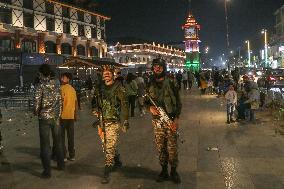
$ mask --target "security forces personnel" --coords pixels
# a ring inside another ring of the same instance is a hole
[[[104,175],[101,182],[105,184],[109,183],[109,175],[113,168],[120,167],[122,164],[119,159],[119,155],[117,151],[117,146],[119,134],[119,131],[121,127],[121,123],[123,123],[122,129],[123,133],[127,131],[129,127],[128,118],[128,111],[129,113],[127,97],[124,88],[120,82],[114,80],[114,66],[105,64],[106,65],[102,65],[102,80],[96,88],[93,103],[93,108],[98,108],[99,111],[94,110],[94,114],[102,119],[103,125],[104,128],[99,127],[99,134],[102,140],[104,148],[105,156],[105,166]],[[122,122],[120,119],[122,112]]]
[[[166,64],[164,60],[159,58],[153,60],[152,65],[152,70],[154,74],[150,82],[148,89],[148,93],[158,106],[163,108],[171,119],[173,120],[172,130],[168,128],[164,123],[159,120],[159,113],[156,108],[152,105],[150,105],[150,111],[153,116],[152,122],[154,127],[155,142],[159,155],[159,159],[162,170],[158,177],[156,181],[159,182],[170,179],[175,183],[180,183],[181,181],[179,174],[177,172],[178,159],[177,142],[177,137],[178,119],[181,112],[181,104],[178,87],[176,83],[175,83],[166,76]],[[170,177],[168,173],[168,163],[171,167]]]

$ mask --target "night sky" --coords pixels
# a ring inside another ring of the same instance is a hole
[[[166,43],[171,42],[183,42],[183,32],[181,27],[184,23],[188,13],[188,0],[92,0],[97,3],[96,10],[112,18],[107,24],[107,38],[110,39],[121,37],[131,37]],[[274,32],[275,18],[273,14],[281,5],[284,5],[284,0],[231,0],[228,4],[228,10],[231,49],[235,51],[238,47],[245,48],[244,40],[251,40],[253,53],[257,53],[257,49],[262,45],[262,41],[261,28],[267,28],[269,33]],[[224,53],[226,48],[226,36],[224,5],[224,0],[192,0],[192,12],[201,26],[201,31],[202,51],[206,45],[210,47],[210,56],[215,57]]]

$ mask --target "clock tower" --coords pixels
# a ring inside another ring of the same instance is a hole
[[[201,42],[199,38],[199,34],[200,26],[196,21],[192,14],[190,12],[186,22],[182,27],[183,31],[184,29],[184,34],[185,42],[184,40],[185,46],[185,48],[186,58],[184,67],[186,70],[199,71],[200,67],[200,60],[199,43]]]

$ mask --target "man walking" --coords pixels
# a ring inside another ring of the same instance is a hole
[[[51,129],[57,160],[57,168],[60,170],[64,170],[64,162],[62,142],[61,135],[60,119],[62,103],[61,99],[60,90],[60,83],[54,79],[54,74],[49,65],[44,64],[39,67],[39,84],[37,84],[35,91],[35,115],[37,115],[39,119],[39,124],[40,146],[40,155],[43,167],[42,178],[51,178],[51,170],[50,161],[51,157],[50,142],[50,131]]]
[[[149,96],[153,99],[158,106],[163,108],[166,112],[168,116],[172,119],[173,123],[172,128],[174,128],[173,130],[168,128],[164,123],[160,121],[159,113],[155,106],[150,106],[150,111],[153,116],[152,122],[154,127],[155,142],[159,155],[160,164],[162,168],[162,170],[157,179],[157,182],[161,182],[169,178],[168,171],[168,163],[171,167],[170,178],[175,183],[180,183],[181,181],[180,177],[176,170],[178,165],[177,137],[178,119],[181,112],[181,103],[179,93],[178,86],[166,76],[166,64],[164,60],[160,58],[153,60],[152,67],[153,72],[154,76],[149,86],[148,91]]]
[[[69,73],[63,73],[61,77],[61,83],[62,81],[61,90],[62,104],[63,104],[62,108],[61,121],[62,133],[62,137],[64,152],[64,160],[66,160],[66,156],[67,152],[65,144],[65,130],[67,134],[68,144],[68,151],[69,155],[68,160],[73,161],[75,160],[74,136],[74,122],[77,118],[77,109],[78,111],[77,102],[76,92],[75,90],[69,83],[73,76]]]
[[[93,100],[93,107],[98,109],[93,111],[95,115],[99,117],[102,122],[98,128],[100,137],[101,137],[105,154],[105,166],[104,175],[101,181],[101,183],[105,184],[109,183],[110,178],[110,174],[113,168],[121,167],[122,166],[117,149],[118,139],[119,135],[119,131],[121,127],[121,122],[123,123],[122,130],[124,132],[128,131],[129,125],[128,120],[129,112],[127,96],[126,97],[125,89],[119,81],[114,81],[114,67],[111,65],[102,65],[102,77],[103,81],[96,88],[94,96],[95,100]],[[119,120],[121,116],[123,120]]]

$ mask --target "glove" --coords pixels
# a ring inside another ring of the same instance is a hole
[[[129,128],[129,124],[128,120],[125,120],[122,127],[122,130],[125,134]]]

